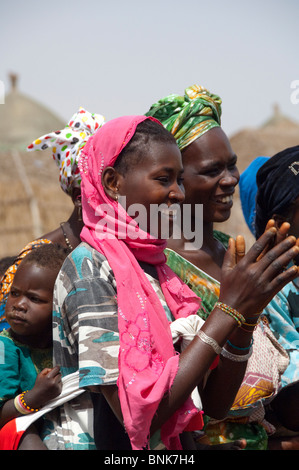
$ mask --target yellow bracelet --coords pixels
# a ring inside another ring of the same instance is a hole
[[[35,409],[34,409],[30,407],[25,403],[24,398],[25,393],[29,392],[28,391],[28,390],[24,392],[20,395],[20,400],[23,407],[29,411],[30,413],[39,411],[39,408]]]
[[[19,395],[14,398],[14,405],[17,411],[21,414],[26,415],[31,413],[32,412],[28,410],[23,407],[21,402],[20,399],[20,395]]]

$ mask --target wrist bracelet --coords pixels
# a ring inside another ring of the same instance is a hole
[[[218,355],[221,353],[222,349],[214,339],[208,336],[201,330],[200,329],[197,333],[197,335],[201,341],[202,341],[212,347],[215,353]]]
[[[22,414],[25,415],[30,414],[31,412],[23,406],[21,401],[20,398],[21,395],[17,395],[14,399],[14,405],[17,411]]]
[[[254,340],[255,339],[251,338],[250,345],[247,347],[239,347],[234,345],[228,340],[227,339],[227,344],[234,349],[239,350],[248,350],[252,347]]]
[[[243,326],[243,324],[240,328],[247,333],[252,334],[254,330],[258,324],[257,322],[257,324],[253,324],[248,327],[248,328]]]
[[[219,308],[221,310],[225,313],[233,317],[240,327],[245,321],[245,319],[243,315],[236,310],[223,303],[218,301],[217,303],[216,301],[215,307]]]
[[[250,351],[247,354],[243,355],[238,355],[231,353],[224,348],[223,347],[221,354],[224,357],[232,361],[237,362],[244,362],[248,360],[252,354],[253,350],[251,347]]]
[[[28,390],[23,392],[15,398],[14,403],[15,406],[18,411],[23,414],[27,414],[39,411],[39,408],[33,409],[35,408],[32,408],[25,403],[24,396],[28,391]]]
[[[25,403],[24,398],[25,393],[29,392],[28,391],[28,390],[24,392],[20,395],[20,400],[25,409],[26,409],[30,412],[35,412],[39,411],[39,408],[35,409],[30,407]]]

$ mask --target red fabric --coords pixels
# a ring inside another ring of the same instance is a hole
[[[21,438],[24,432],[24,430],[17,431],[16,424],[16,419],[12,419],[5,425],[4,425],[0,431],[0,450],[17,450]]]

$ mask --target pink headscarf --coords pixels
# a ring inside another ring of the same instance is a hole
[[[174,350],[168,321],[164,310],[158,297],[137,260],[147,262],[156,266],[162,290],[168,305],[175,318],[185,317],[198,311],[201,300],[166,266],[164,251],[167,241],[155,239],[150,235],[139,231],[140,236],[136,237],[137,225],[120,205],[105,193],[101,180],[103,168],[113,166],[119,154],[134,135],[137,125],[146,119],[157,120],[143,116],[126,116],[109,121],[89,139],[81,154],[79,166],[82,177],[81,185],[83,217],[85,225],[81,234],[81,239],[89,244],[106,257],[114,273],[117,287],[119,339],[120,343],[118,388],[125,428],[131,441],[132,449],[142,449],[148,447],[148,442],[151,422],[164,395],[169,392],[178,369],[179,357]],[[190,398],[161,428],[161,437],[167,448],[177,449],[181,448],[178,436],[186,427],[192,418],[199,414]],[[117,238],[116,227],[122,235]]]

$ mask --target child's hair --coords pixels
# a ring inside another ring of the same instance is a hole
[[[134,135],[126,147],[122,150],[115,163],[114,167],[118,172],[124,176],[128,171],[133,168],[136,163],[139,162],[146,153],[146,148],[150,143],[152,141],[177,145],[176,141],[172,134],[160,124],[147,118],[146,120],[137,125],[136,130]]]
[[[7,256],[0,259],[0,277],[4,275],[6,271],[14,262],[16,258],[16,256]]]
[[[59,271],[66,257],[70,252],[70,250],[61,246],[61,245],[51,243],[49,244],[45,244],[34,249],[27,254],[20,264],[29,263],[33,263],[41,267],[46,267],[53,270]]]

